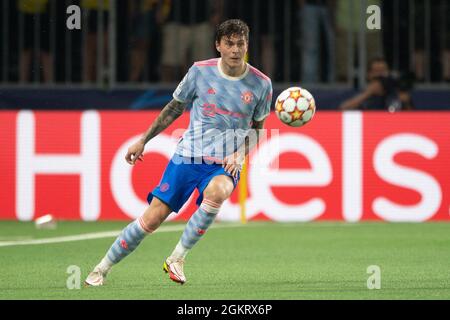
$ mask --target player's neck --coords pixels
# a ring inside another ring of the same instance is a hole
[[[242,65],[241,65],[237,67],[231,67],[225,63],[223,59],[220,59],[220,67],[223,73],[228,76],[231,77],[239,77],[245,73],[247,68],[246,62],[243,61]]]

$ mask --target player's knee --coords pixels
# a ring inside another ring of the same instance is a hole
[[[208,185],[203,194],[204,198],[217,204],[220,205],[230,196],[233,190],[233,184],[230,179],[230,178],[224,175],[220,175],[213,178]]]
[[[146,229],[148,230],[155,231],[161,224],[162,223],[159,218],[152,214],[148,215],[144,215],[142,218],[142,222],[144,223]]]
[[[230,196],[231,192],[226,188],[217,186],[217,187],[210,188],[209,190],[205,191],[204,198],[215,203],[220,205]]]
[[[164,220],[161,219],[159,215],[154,215],[151,215],[147,221],[145,221],[146,227],[151,230],[154,231],[159,228],[159,227],[162,223]]]

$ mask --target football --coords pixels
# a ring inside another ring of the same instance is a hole
[[[315,101],[311,93],[304,89],[299,87],[292,87],[283,91],[277,98],[275,104],[275,112],[277,116],[283,123],[293,127],[300,127],[311,121],[315,113],[316,106]]]

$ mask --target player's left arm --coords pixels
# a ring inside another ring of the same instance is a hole
[[[245,149],[243,153],[245,158],[250,152],[259,142],[260,138],[262,135],[264,129],[264,125],[266,118],[263,119],[259,121],[253,121],[252,128],[250,135],[247,135],[245,142]]]
[[[269,114],[272,101],[272,95],[273,91],[271,82],[269,78],[269,82],[265,82],[264,92],[254,112],[251,128],[244,141],[237,151],[223,160],[223,166],[227,172],[236,177],[238,173],[241,169],[246,157],[254,147],[258,144],[263,132],[265,120]]]
[[[246,157],[254,147],[258,144],[263,132],[264,128],[265,118],[259,121],[253,121],[252,127],[249,133],[245,138],[245,142],[241,146],[236,152],[229,156],[224,158],[222,166],[223,166],[225,170],[235,177],[241,169]]]
[[[259,142],[262,135],[264,131],[264,125],[267,118],[269,116],[272,103],[273,90],[270,78],[266,84],[265,89],[260,104],[255,113],[253,119],[250,132],[247,136],[244,145],[245,148],[243,154],[244,159],[250,152]]]
[[[246,157],[254,147],[258,144],[263,132],[265,120],[269,114],[272,101],[272,95],[273,91],[270,79],[265,85],[264,92],[253,116],[251,128],[245,138],[244,143],[240,146],[236,152],[229,156],[224,158],[222,167],[223,166],[226,171],[236,177],[238,173],[241,169]]]

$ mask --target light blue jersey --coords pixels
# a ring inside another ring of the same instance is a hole
[[[225,75],[220,66],[220,59],[211,59],[203,61],[196,62],[189,70],[172,95],[175,100],[185,103],[192,103],[190,114],[190,124],[177,146],[176,153],[185,157],[199,157],[212,158],[220,160],[236,151],[243,142],[253,121],[261,121],[269,115],[272,98],[272,87],[271,80],[261,72],[248,64],[245,73],[239,77],[232,77]]]

